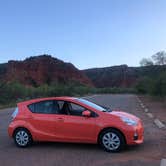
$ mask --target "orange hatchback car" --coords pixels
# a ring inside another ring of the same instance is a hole
[[[105,150],[109,152],[117,152],[123,149],[126,145],[141,144],[143,141],[143,127],[140,119],[130,114],[124,112],[118,111],[113,111],[108,108],[98,105],[87,100],[81,98],[67,97],[53,97],[47,98],[35,99],[23,102],[17,104],[17,107],[12,115],[12,121],[9,125],[8,130],[9,136],[13,138],[15,142],[18,147],[26,147],[30,145],[33,141],[47,141],[64,142],[87,143],[98,143]]]

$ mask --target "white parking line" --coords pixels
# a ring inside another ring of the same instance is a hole
[[[161,166],[166,166],[166,159],[162,159],[160,165]]]
[[[144,108],[145,108],[144,104],[141,104],[141,107]]]
[[[162,129],[160,128],[165,128],[165,126],[159,119],[155,119],[154,122],[158,127],[158,128]]]
[[[138,97],[138,101],[140,105],[144,110],[144,111],[147,115],[149,118],[153,119],[154,117],[154,116],[151,112],[150,114],[148,108],[145,107],[145,106],[139,98]],[[154,123],[157,127],[161,129],[162,128],[166,128],[166,127],[160,120],[156,118],[155,120],[154,118]],[[164,161],[164,164],[166,164],[166,161]],[[162,166],[166,166],[166,165],[162,165]]]
[[[154,118],[153,114],[149,113],[147,113],[147,116],[150,118]]]

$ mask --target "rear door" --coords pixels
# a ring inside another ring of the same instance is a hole
[[[48,101],[43,101],[29,105],[28,107],[29,109],[32,113],[30,118],[29,121],[32,128],[35,136],[37,140],[55,140],[55,133],[56,121],[56,117],[58,110],[58,106],[55,100],[46,100]]]

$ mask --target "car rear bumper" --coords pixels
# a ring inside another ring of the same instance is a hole
[[[14,128],[12,124],[13,123],[10,123],[8,129],[8,135],[11,137],[13,137]]]

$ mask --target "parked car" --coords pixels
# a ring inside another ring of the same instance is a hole
[[[108,108],[98,105],[87,100],[81,98],[67,97],[53,97],[47,98],[35,99],[23,102],[18,103],[17,107],[12,115],[12,120],[9,125],[8,130],[9,136],[14,139],[15,143],[18,147],[26,147],[30,145],[33,141],[43,141],[64,142],[85,143],[89,143],[98,144],[105,150],[109,152],[117,152],[123,149],[127,145],[139,144],[143,143],[143,126],[141,120],[135,116],[124,112],[118,111],[113,111]]]

